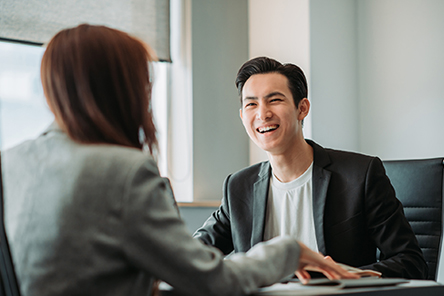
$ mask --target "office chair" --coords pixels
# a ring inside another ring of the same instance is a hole
[[[1,222],[0,233],[0,290],[0,296],[20,296],[20,293],[15,273],[11,255],[5,229],[4,220],[3,188],[1,174],[1,157],[0,160],[0,218]]]
[[[443,214],[442,210],[443,196],[443,171],[444,167],[443,158],[437,158],[433,159],[384,161],[383,162],[386,172],[395,190],[397,198],[401,201],[407,219],[412,227],[423,253],[429,269],[428,279],[432,280],[436,280],[439,260],[441,255],[443,227]]]

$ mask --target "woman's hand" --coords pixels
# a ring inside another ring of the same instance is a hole
[[[311,277],[307,270],[320,272],[324,274],[328,279],[357,279],[361,276],[349,272],[340,266],[329,256],[325,257],[320,254],[313,251],[303,244],[299,242],[301,250],[298,269],[295,273],[296,275],[303,284],[307,283]]]

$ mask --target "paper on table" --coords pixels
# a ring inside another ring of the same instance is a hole
[[[314,279],[303,285],[312,286],[326,286],[324,285],[330,286],[334,283],[341,284],[340,288],[360,288],[364,287],[387,286],[392,286],[400,284],[408,283],[409,280],[401,278],[388,278],[368,277],[364,277],[359,279],[348,279],[330,280],[326,278],[322,279]]]
[[[398,278],[388,278],[366,277],[359,279],[352,279],[330,280],[326,278],[312,279],[306,285],[298,282],[289,282],[285,284],[281,283],[275,284],[271,286],[262,288],[253,295],[267,295],[271,296],[290,295],[314,295],[331,294],[336,290],[350,288],[381,287],[379,286],[396,286],[394,285],[409,283],[409,280]]]
[[[332,290],[341,289],[343,286],[343,284],[336,282],[332,282],[332,285],[325,286],[307,286],[300,283],[294,282],[290,282],[285,284],[279,283],[273,285],[268,287],[261,288],[256,292],[252,295],[274,296],[295,295],[317,295],[328,294],[332,292]]]

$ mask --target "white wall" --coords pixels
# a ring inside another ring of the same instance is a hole
[[[248,59],[248,0],[229,0],[219,1],[193,0],[191,9],[192,17],[191,31],[192,47],[192,80],[193,102],[192,110],[193,118],[193,196],[195,201],[210,200],[220,200],[222,195],[222,188],[223,182],[227,175],[248,165],[248,137],[242,128],[239,117],[239,109],[240,105],[234,81],[240,65]]]
[[[356,0],[339,0],[331,1],[310,1],[310,57],[311,87],[312,119],[312,138],[320,144],[329,147],[346,150],[359,151],[359,119],[358,90],[357,37]]]
[[[384,159],[421,158],[444,156],[444,82],[444,0],[374,0],[372,1],[358,1],[359,63],[360,147],[363,152],[377,155]]]
[[[310,34],[309,29],[309,0],[249,0],[249,58],[261,56],[267,56],[275,59],[283,63],[292,63],[296,64],[302,68],[308,80],[310,86],[310,55],[309,38]],[[265,152],[258,148],[254,143],[250,141],[250,164],[255,163],[267,159]],[[311,137],[311,115],[304,122],[304,133],[306,137]]]
[[[370,1],[338,0],[334,1],[318,0],[310,0],[310,45],[313,117],[313,139],[326,146],[356,151],[379,156],[384,159],[422,158],[444,156],[444,137],[440,136],[441,130],[444,125],[444,118],[441,114],[444,107],[444,86],[442,82],[444,75],[444,40],[441,36],[444,29],[444,1],[436,0],[376,0]]]

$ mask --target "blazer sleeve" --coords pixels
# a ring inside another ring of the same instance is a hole
[[[366,217],[368,230],[380,252],[380,261],[363,267],[380,271],[384,277],[400,277],[414,279],[422,279],[427,278],[428,268],[413,231],[404,214],[402,205],[395,195],[395,192],[386,174],[382,163],[379,158],[374,158],[370,163],[366,177],[365,192]]]
[[[182,295],[238,295],[249,294],[261,286],[269,285],[295,271],[299,262],[300,246],[294,238],[285,237],[261,244],[244,254],[237,254],[229,259],[224,259],[222,253],[215,248],[202,244],[199,240],[192,238],[178,214],[173,205],[173,197],[167,183],[153,170],[154,164],[147,163],[138,168],[128,182],[122,208],[122,246],[125,255],[134,267],[170,284]]]
[[[206,221],[193,235],[196,238],[200,240],[204,243],[208,245],[213,246],[217,248],[222,251],[222,253],[226,255],[231,253],[234,249],[231,230],[230,216],[228,200],[228,186],[231,175],[229,175],[225,180],[223,186],[223,196],[222,200],[221,205]]]

